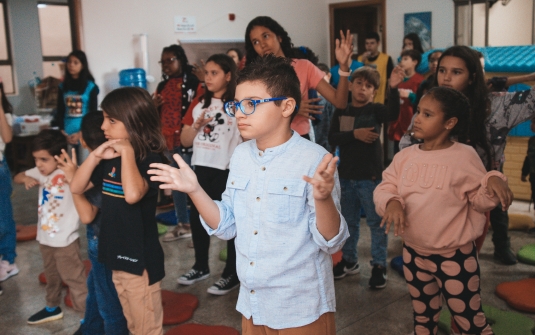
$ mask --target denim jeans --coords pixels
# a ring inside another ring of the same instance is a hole
[[[172,195],[176,214],[177,219],[177,223],[184,223],[189,224],[190,220],[189,213],[187,209],[187,194],[177,191],[172,191]],[[181,147],[176,147],[173,151],[181,156],[184,161],[191,167],[191,163],[192,153],[182,153]],[[171,166],[176,168],[178,166],[175,160],[171,156]]]
[[[112,271],[103,264],[98,261],[98,238],[94,235],[89,225],[87,231],[88,239],[88,256],[92,264],[92,268],[87,279],[88,292],[86,302],[86,308],[82,330],[83,334],[87,335],[104,334],[109,334],[128,335],[129,333],[126,320],[112,279]]]
[[[7,166],[5,155],[2,161],[0,161],[0,254],[4,260],[8,261],[11,264],[13,264],[16,256],[16,226],[13,217],[13,213],[11,201],[12,187],[12,183],[11,176],[8,165]]]
[[[357,245],[359,239],[360,221],[360,212],[362,207],[366,215],[366,220],[371,232],[371,251],[372,259],[371,264],[386,267],[387,249],[387,236],[385,233],[385,229],[380,227],[381,217],[375,212],[375,205],[373,201],[373,192],[381,180],[349,180],[340,178],[341,192],[341,211],[348,225],[350,236],[346,241],[342,249],[344,260],[352,263],[358,262]]]

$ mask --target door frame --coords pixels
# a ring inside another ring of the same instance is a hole
[[[360,7],[373,5],[378,7],[380,17],[382,22],[379,33],[381,37],[381,41],[382,51],[386,53],[386,0],[366,0],[364,1],[352,1],[348,2],[338,3],[329,4],[329,19],[330,41],[330,60],[331,66],[334,66],[336,61],[335,52],[335,45],[334,18],[334,13],[335,9]]]

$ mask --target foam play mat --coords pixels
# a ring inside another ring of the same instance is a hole
[[[390,264],[392,268],[392,269],[396,271],[401,277],[404,277],[403,266],[403,260],[402,256],[398,256],[393,258],[392,259]]]
[[[171,225],[177,225],[177,219],[176,215],[175,210],[171,210],[166,212],[160,213],[156,215],[156,219],[159,223],[170,226]]]
[[[158,234],[161,235],[165,234],[168,230],[167,226],[163,224],[158,223],[157,225],[158,229]]]
[[[518,313],[510,311],[504,311],[487,305],[483,305],[483,310],[488,321],[491,325],[491,327],[495,335],[531,335],[534,330],[535,332],[535,321],[530,318]],[[446,306],[441,313],[439,321],[439,328],[446,332],[448,334],[450,334],[451,324],[451,315]]]
[[[224,326],[213,326],[197,324],[184,324],[171,329],[164,335],[241,335],[236,329],[230,327]]]
[[[37,225],[16,225],[16,241],[19,242],[35,240],[37,235]]]
[[[535,227],[535,224],[532,217],[528,215],[522,214],[509,213],[508,215],[509,219],[509,230],[524,230],[526,231]]]
[[[229,249],[225,248],[219,253],[219,259],[224,262],[226,262],[228,253],[227,254],[228,250]]]
[[[197,297],[191,294],[180,293],[164,290],[162,290],[163,320],[163,325],[173,325],[185,322],[191,318],[199,302]],[[198,334],[194,332],[193,334]]]
[[[499,284],[496,288],[496,295],[507,302],[512,307],[521,311],[535,313],[535,277],[512,282],[506,282]]]
[[[519,261],[523,263],[535,265],[535,244],[531,244],[521,247],[521,248],[518,252],[517,257]]]

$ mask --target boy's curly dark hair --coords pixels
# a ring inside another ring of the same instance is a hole
[[[45,129],[40,131],[37,136],[33,139],[32,146],[32,152],[34,152],[42,150],[46,150],[51,156],[61,155],[61,149],[67,150],[68,146],[67,138],[61,131],[53,129]]]
[[[266,86],[266,91],[273,97],[279,97],[284,96],[288,98],[293,98],[296,102],[296,107],[290,119],[292,121],[298,111],[298,108],[301,103],[300,83],[296,73],[291,64],[291,59],[284,58],[271,55],[265,55],[267,56],[257,57],[251,64],[247,66],[238,74],[237,85],[246,82],[252,82],[256,81],[261,83]],[[281,105],[282,101],[273,101],[277,106]]]

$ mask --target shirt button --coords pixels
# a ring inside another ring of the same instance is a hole
[[[263,172],[264,171],[267,169],[264,167],[261,168]]]
[[[251,294],[255,294],[255,290],[251,290],[250,292]]]
[[[257,196],[256,201],[260,201],[260,197],[258,197]]]
[[[286,187],[284,187],[283,190],[286,191],[289,189]]]
[[[258,233],[259,232],[255,230],[253,233],[255,234],[253,235],[257,235]]]
[[[259,152],[259,156],[262,156],[264,154],[261,152]]]
[[[235,182],[233,181],[231,183],[233,186]]]
[[[252,260],[250,263],[251,266],[254,266],[254,262]]]

